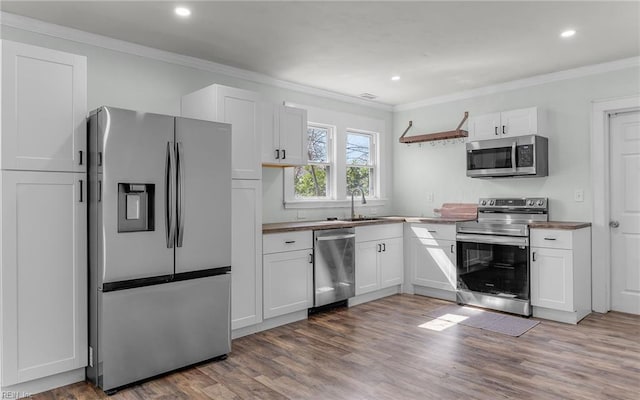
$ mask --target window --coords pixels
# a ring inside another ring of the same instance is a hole
[[[308,139],[308,165],[294,168],[294,193],[296,199],[324,199],[331,198],[330,184],[331,172],[331,161],[333,158],[331,146],[331,139],[333,131],[333,127],[316,124],[309,124],[307,129]]]
[[[377,207],[387,205],[386,184],[391,172],[386,169],[386,156],[388,152],[382,144],[388,142],[385,138],[385,120],[372,118],[353,114],[301,105],[295,106],[307,109],[309,122],[306,129],[308,162],[304,166],[284,168],[283,174],[284,209],[315,209],[336,208],[335,215],[341,215],[351,208],[351,191],[361,187],[368,202],[362,207]],[[307,218],[303,211],[297,218]]]
[[[346,140],[346,178],[347,194],[349,195],[354,189],[358,188],[362,190],[366,196],[375,196],[375,162],[376,158],[374,152],[375,135],[371,133],[358,132],[354,131],[347,131]]]

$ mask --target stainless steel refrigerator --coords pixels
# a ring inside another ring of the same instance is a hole
[[[189,365],[230,353],[231,187],[231,125],[107,107],[101,107],[91,113],[88,121],[89,163],[89,319],[90,355],[87,378],[106,391]]]

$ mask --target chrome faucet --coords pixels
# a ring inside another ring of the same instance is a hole
[[[354,188],[351,192],[351,218],[352,220],[356,218],[355,214],[354,205],[354,195],[356,191],[360,192],[362,196],[362,204],[366,204],[366,200],[363,189],[361,188]]]

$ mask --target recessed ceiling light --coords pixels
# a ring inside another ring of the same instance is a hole
[[[174,10],[177,15],[183,17],[187,17],[191,15],[191,10],[185,7],[176,7],[175,10]]]
[[[393,81],[397,81],[401,79],[400,76],[396,75],[394,76],[392,76],[391,79]]]
[[[564,38],[568,38],[574,36],[576,32],[575,30],[570,29],[562,32],[560,36]]]

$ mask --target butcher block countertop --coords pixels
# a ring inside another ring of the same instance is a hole
[[[432,223],[451,224],[462,221],[473,220],[475,219],[470,219],[430,217],[414,217],[389,216],[385,217],[380,217],[370,220],[359,220],[355,221],[337,220],[302,221],[273,223],[267,223],[262,225],[263,229],[263,233],[275,233],[296,231],[328,229],[343,228],[368,225],[384,224],[409,222],[414,223]]]
[[[550,221],[545,222],[534,222],[529,224],[530,229],[554,229],[571,230],[575,230],[591,226],[591,222],[570,222]]]

